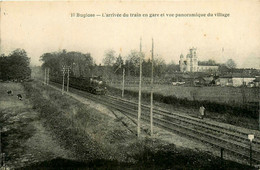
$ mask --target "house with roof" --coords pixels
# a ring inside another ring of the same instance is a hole
[[[243,85],[248,86],[252,83],[253,83],[256,78],[254,76],[237,74],[230,74],[232,75],[227,75],[221,76],[217,79],[216,84],[216,85],[225,86],[231,86],[238,87]]]
[[[260,87],[260,76],[256,76],[254,82],[253,80],[254,87]]]

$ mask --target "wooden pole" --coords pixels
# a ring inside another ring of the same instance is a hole
[[[258,82],[258,102],[259,100],[258,105],[259,119],[259,132],[260,130],[260,82]]]
[[[47,85],[49,85],[49,78],[50,68],[47,68]]]
[[[63,74],[63,78],[62,89],[62,96],[64,93],[64,86],[65,72],[65,68],[64,66],[62,70]]]
[[[0,127],[0,168],[2,165],[2,138],[1,137],[2,129]]]
[[[260,98],[259,101],[259,106],[258,110],[259,114],[259,132],[260,130]]]
[[[221,161],[223,161],[223,156],[224,148],[221,147]]]
[[[47,69],[45,68],[44,83],[46,86],[47,83]]]
[[[67,72],[68,70],[67,83],[67,92],[69,92],[69,79],[70,67],[66,68],[68,69]]]
[[[50,69],[49,67],[48,78],[48,84],[49,86],[50,76]]]
[[[250,141],[250,166],[252,166],[252,141]]]
[[[123,76],[122,89],[122,99],[124,96],[124,91],[125,77],[125,68],[123,68]]]
[[[150,114],[150,124],[151,132],[151,136],[153,136],[153,69],[154,55],[153,57],[154,43],[152,38],[152,59],[151,63],[152,61],[151,76],[151,99]]]
[[[46,85],[48,85],[48,73],[49,69],[47,67],[46,72]]]
[[[140,74],[139,79],[140,77],[139,82],[139,93],[138,108],[138,120],[137,133],[138,138],[140,135],[140,130],[141,122],[140,124],[141,118],[141,94],[142,78],[142,46],[141,42],[142,44],[142,39],[140,39],[140,55],[139,53],[140,61]]]
[[[259,107],[258,105],[259,109],[258,107],[259,117],[259,132],[260,130],[260,98],[259,101]]]

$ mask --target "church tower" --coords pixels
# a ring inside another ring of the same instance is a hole
[[[190,55],[189,53],[190,59],[190,71],[193,72],[197,72],[198,70],[198,61],[196,51],[197,49],[193,47],[193,48],[190,49]]]
[[[180,65],[180,71],[182,72],[186,71],[185,70],[184,57],[182,53],[180,56],[179,67]]]
[[[198,58],[196,52],[197,49],[193,47],[194,48],[190,48],[189,52],[186,56],[185,59],[182,53],[180,56],[179,64],[180,68],[180,71],[183,72],[197,72],[198,70]]]

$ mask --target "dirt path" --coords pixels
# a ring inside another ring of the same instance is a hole
[[[7,167],[12,168],[24,167],[35,162],[39,162],[52,159],[59,157],[64,158],[69,158],[70,152],[62,148],[58,143],[52,136],[50,132],[43,127],[43,121],[45,120],[40,119],[39,114],[32,109],[30,103],[26,97],[22,85],[17,83],[1,83],[0,86],[0,125],[2,129],[2,151],[6,156],[6,162]],[[11,89],[14,93],[14,96],[9,96],[6,92]],[[18,94],[22,94],[24,100],[19,100],[16,96]]]

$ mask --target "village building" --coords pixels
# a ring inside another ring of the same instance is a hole
[[[229,75],[221,76],[216,80],[216,85],[225,86],[229,86],[238,87],[243,85],[251,87],[255,86],[254,84],[254,80],[257,79],[253,76],[246,76],[234,74],[233,75]]]
[[[206,72],[210,71],[215,72],[218,70],[218,66],[212,66],[198,65],[198,57],[196,53],[196,48],[191,48],[189,54],[187,54],[185,58],[182,53],[180,56],[180,62],[179,60],[180,70],[182,72]]]

